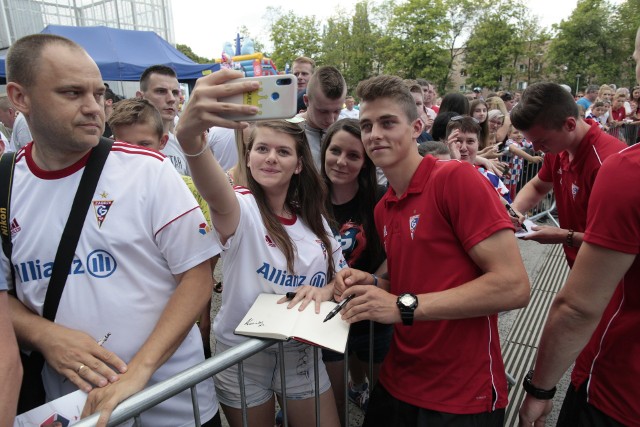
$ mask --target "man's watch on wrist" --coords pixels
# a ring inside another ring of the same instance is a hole
[[[413,324],[414,316],[414,312],[418,305],[418,300],[415,294],[408,293],[404,293],[398,296],[396,304],[399,308],[403,325],[409,326]]]
[[[541,389],[534,386],[531,381],[533,376],[534,371],[530,370],[525,377],[523,381],[523,387],[526,393],[537,399],[542,400],[548,400],[552,399],[555,395],[556,391],[556,387],[551,388],[553,389],[547,390]]]

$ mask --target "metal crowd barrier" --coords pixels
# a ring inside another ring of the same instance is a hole
[[[528,212],[521,212],[524,214],[532,221],[551,221],[554,225],[559,226],[559,225],[553,214],[556,207],[555,196],[552,189],[543,199]],[[531,179],[537,175],[543,163],[534,164],[524,160],[523,168],[519,180],[516,193],[522,189]],[[511,159],[511,152],[502,156],[500,160],[506,163],[509,163]],[[533,151],[527,150],[531,154],[533,155]],[[512,199],[515,199],[514,195],[511,195]]]
[[[606,132],[624,142],[629,146],[636,144],[638,141],[640,125],[640,121],[634,121],[636,122],[624,123],[619,127],[612,127]]]
[[[243,420],[243,426],[247,426],[247,410],[243,370],[243,360],[273,345],[278,343],[280,355],[279,360],[283,399],[282,400],[283,426],[288,427],[285,372],[282,341],[263,339],[249,339],[249,340],[207,360],[174,376],[141,391],[128,398],[115,408],[107,425],[111,427],[133,419],[135,427],[141,427],[140,414],[147,410],[187,389],[191,390],[193,410],[196,427],[201,427],[200,413],[196,393],[196,385],[235,364],[239,365],[238,383],[240,388]],[[321,356],[320,349],[314,346],[313,353],[315,392],[315,412],[316,426],[320,426],[320,410],[319,377],[318,364]],[[348,350],[344,359],[344,379],[345,425],[349,426],[348,371]],[[74,424],[75,427],[94,427],[99,417],[97,413]],[[369,379],[373,379],[373,339],[369,341]],[[370,337],[374,337],[373,322],[370,322]],[[338,389],[333,392],[338,393]]]
[[[215,374],[279,342],[272,340],[249,339],[249,340],[176,375],[139,392],[124,401],[115,408],[108,423],[109,427],[118,425],[133,418],[135,427],[142,426],[139,415],[143,412],[187,389],[191,389],[192,401],[194,412],[195,426],[201,427],[198,403],[195,394],[196,390],[195,385],[210,378]],[[100,414],[94,414],[73,425],[76,427],[88,427],[95,426]]]

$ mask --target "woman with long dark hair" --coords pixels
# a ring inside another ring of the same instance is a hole
[[[375,166],[364,150],[361,139],[361,133],[358,120],[352,119],[343,119],[333,124],[328,130],[321,147],[321,175],[330,193],[325,203],[330,216],[332,228],[339,237],[346,262],[351,267],[374,274],[386,273],[386,257],[374,223],[374,208],[379,199],[383,196],[386,189],[377,183]],[[366,366],[369,360],[370,321],[363,321],[351,325],[348,348],[350,356],[349,363],[351,382],[349,386],[349,398],[364,411],[366,411],[369,391],[377,379],[380,366],[389,348],[393,329],[392,325],[374,324],[373,378],[368,378]],[[344,355],[323,350],[323,356],[332,385],[337,390],[344,390]],[[341,419],[343,418],[345,403],[343,393],[336,392],[336,401]]]
[[[304,130],[300,125],[283,119],[257,122],[249,137],[245,159],[247,187],[231,187],[227,176],[206,146],[200,145],[191,122],[200,120],[198,108],[206,109],[207,103],[197,97],[195,106],[188,104],[183,119],[190,130],[178,134],[197,188],[210,206],[212,224],[222,247],[223,273],[225,283],[221,308],[214,321],[216,355],[248,339],[234,334],[235,329],[260,293],[282,294],[281,304],[288,301],[284,295],[287,291],[296,291],[295,297],[289,303],[289,308],[302,301],[299,309],[314,310],[306,304],[332,299],[333,285],[326,286],[344,262],[339,244],[334,238],[325,217],[326,188],[315,168]],[[250,426],[272,427],[275,414],[275,398],[282,399],[277,346],[273,346],[243,361],[248,420]],[[284,343],[285,375],[287,394],[287,414],[292,425],[307,425],[309,414],[315,411],[314,395],[315,381],[312,347],[296,341]],[[234,366],[216,375],[215,382],[217,395],[231,427],[242,426],[241,396],[238,381],[238,367]],[[321,426],[336,427],[339,423],[332,390],[324,365],[321,361],[318,365]],[[314,286],[307,285],[314,277]]]

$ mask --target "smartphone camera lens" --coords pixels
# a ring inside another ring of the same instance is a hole
[[[292,83],[292,79],[290,78],[281,78],[276,81],[276,85],[285,86],[285,85],[289,85]]]

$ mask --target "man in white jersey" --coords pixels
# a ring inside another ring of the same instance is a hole
[[[159,153],[122,143],[114,143],[104,166],[89,208],[54,323],[40,316],[60,237],[90,151],[98,142],[104,128],[104,85],[96,64],[80,46],[65,38],[48,34],[37,34],[22,38],[12,45],[7,57],[7,92],[12,103],[26,118],[34,140],[18,152],[11,202],[12,259],[0,258],[0,287],[8,284],[17,294],[9,299],[13,325],[23,349],[40,351],[47,362],[42,373],[47,399],[51,400],[80,388],[89,393],[82,416],[101,411],[99,426],[105,426],[111,412],[118,403],[147,386],[163,380],[204,360],[202,344],[195,322],[212,292],[208,259],[220,252],[195,201],[167,158]],[[186,391],[143,413],[142,424],[169,427],[194,425],[190,392]],[[197,385],[197,396],[202,420],[209,426],[220,426],[212,380]],[[111,338],[101,346],[98,341],[108,334]],[[15,284],[11,278],[11,267],[15,271]]]
[[[136,92],[136,96],[147,100],[156,107],[161,114],[163,120],[164,130],[170,137],[162,153],[169,157],[176,170],[182,175],[190,176],[190,174],[186,158],[181,150],[173,132],[178,109],[178,103],[180,99],[180,88],[175,71],[170,67],[162,65],[153,65],[145,70],[142,74],[140,80],[140,89]]]

